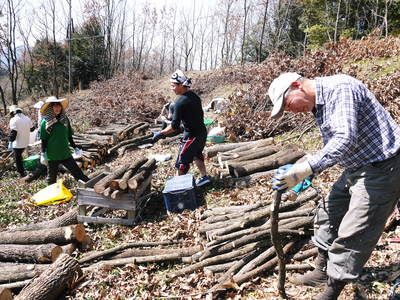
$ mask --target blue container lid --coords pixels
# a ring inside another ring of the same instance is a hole
[[[193,174],[187,174],[185,175],[177,176],[167,179],[166,184],[163,190],[163,193],[167,193],[191,189],[195,186],[195,183]]]

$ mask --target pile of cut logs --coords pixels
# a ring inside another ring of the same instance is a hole
[[[70,255],[78,247],[85,247],[92,242],[87,234],[83,225],[77,223],[77,210],[72,210],[59,217],[52,220],[0,232],[0,299],[11,299],[12,295],[11,291],[18,291],[23,287],[22,291],[13,299],[58,299],[66,289],[73,285],[82,274],[79,264]]]
[[[121,196],[121,194],[129,192],[134,193],[141,190],[142,185],[148,186],[148,181],[151,180],[152,174],[156,167],[156,161],[154,158],[150,159],[146,158],[139,158],[130,164],[124,165],[118,168],[117,169],[98,181],[93,188],[96,193],[115,199]]]
[[[138,122],[138,123],[127,125],[123,125],[115,124],[110,127],[88,131],[83,134],[75,134],[73,137],[77,147],[83,150],[83,154],[81,158],[77,159],[77,163],[81,168],[85,169],[91,166],[94,166],[102,163],[108,154],[112,154],[116,152],[120,155],[124,154],[126,150],[131,149],[148,142],[152,135],[145,132],[149,129],[149,124],[144,122]]]
[[[249,142],[236,143],[215,145],[206,149],[206,157],[214,162],[211,171],[216,177],[228,179],[235,183],[248,185],[262,176],[269,176],[273,174],[273,170],[283,165],[293,163],[305,155],[304,151],[300,150],[294,145],[287,145],[283,146],[275,144],[273,138],[270,138],[261,140]]]
[[[192,256],[190,265],[167,275],[171,278],[191,273],[202,268],[206,274],[218,276],[218,282],[210,291],[217,291],[236,286],[266,271],[275,269],[278,261],[275,250],[272,244],[270,235],[271,225],[270,212],[272,200],[251,205],[227,207],[218,207],[206,210],[202,216],[203,220],[199,230],[207,236],[207,242],[202,250]],[[279,231],[282,241],[284,253],[295,253],[309,241],[316,204],[321,197],[315,189],[310,188],[298,196],[294,193],[290,193],[290,198],[281,204],[279,211]],[[294,269],[303,270],[313,268],[308,264],[303,264],[299,261],[317,253],[314,249],[294,256],[292,264],[288,265],[287,269]]]

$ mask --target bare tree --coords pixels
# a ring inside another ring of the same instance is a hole
[[[17,25],[20,21],[19,22],[18,14],[20,9],[23,4],[22,1],[6,0],[3,8],[2,12],[6,19],[5,23],[0,23],[0,50],[5,61],[1,61],[2,67],[6,70],[10,84],[11,88],[11,99],[12,103],[16,105],[18,102],[17,94],[19,74],[18,65],[18,50],[16,44],[17,40],[16,31]]]
[[[265,1],[267,2],[264,2],[264,16],[262,22],[262,28],[260,37],[259,48],[257,55],[257,61],[260,62],[261,62],[263,42],[264,38],[265,30],[267,19],[268,8],[269,4],[269,0]]]

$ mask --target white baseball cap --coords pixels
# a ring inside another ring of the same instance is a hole
[[[282,116],[283,110],[283,100],[285,92],[288,90],[292,83],[302,77],[301,75],[291,72],[281,74],[279,77],[278,77],[273,80],[268,90],[268,94],[273,104],[273,109],[272,109],[270,117],[276,119]]]

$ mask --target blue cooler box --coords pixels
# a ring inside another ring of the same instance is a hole
[[[186,209],[194,210],[199,206],[196,197],[195,188],[195,184],[194,175],[190,174],[183,175],[174,177],[167,179],[166,184],[163,190],[163,195],[165,207],[168,212],[175,213],[179,213]]]

